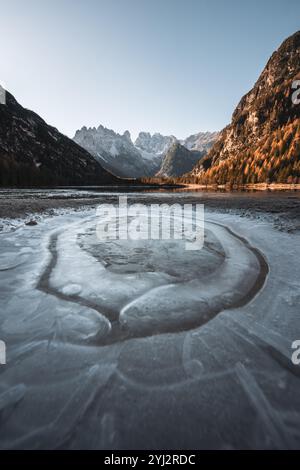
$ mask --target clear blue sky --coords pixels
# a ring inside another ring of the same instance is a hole
[[[251,88],[269,57],[285,38],[300,28],[300,0],[73,0],[1,0],[1,67],[0,78],[21,104],[36,111],[51,124],[71,137],[77,128],[102,124],[119,132],[128,129],[135,136],[141,130],[175,135],[180,138],[201,130],[219,130],[229,122],[234,108],[243,94]]]

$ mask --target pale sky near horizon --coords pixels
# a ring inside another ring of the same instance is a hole
[[[6,1],[0,0],[2,40],[0,44],[1,62],[0,80],[22,105],[34,111],[71,138],[79,127],[103,125],[123,134],[127,128],[135,139],[139,131],[159,132],[183,138],[195,132],[219,130],[230,122],[232,112],[240,99],[253,85],[272,53],[284,39],[299,29],[300,0],[107,0],[48,0]]]

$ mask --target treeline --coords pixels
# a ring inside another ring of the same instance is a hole
[[[284,128],[274,131],[254,152],[250,149],[244,154],[218,162],[218,164],[213,165],[201,174],[199,174],[199,182],[206,184],[214,183],[223,184],[229,183],[238,184],[242,184],[269,183],[273,182],[280,183],[300,183],[300,125],[296,122],[287,124]]]
[[[75,158],[67,160],[53,161],[47,158],[47,164],[36,163],[30,159],[21,158],[15,155],[10,155],[0,152],[0,187],[40,187],[55,186],[96,185],[105,183],[105,172],[103,178],[103,171],[99,165],[98,173],[93,166],[90,170],[87,166],[84,173],[79,164],[80,161]]]
[[[45,186],[55,184],[59,185],[61,182],[60,178],[55,177],[47,168],[40,169],[31,163],[17,162],[15,158],[1,155],[0,162],[0,186],[5,187],[35,186]]]
[[[210,162],[208,168],[201,167],[195,176],[186,175],[177,180],[184,183],[231,185],[233,184],[237,185],[263,183],[300,183],[300,125],[299,118],[293,122],[289,122],[284,126],[271,133],[265,140],[261,139],[260,144],[255,150],[250,149],[245,152],[238,155],[214,162]]]

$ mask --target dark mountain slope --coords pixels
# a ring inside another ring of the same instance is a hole
[[[202,152],[194,150],[189,150],[178,142],[174,142],[169,149],[163,160],[162,165],[160,170],[157,174],[158,177],[178,177],[191,170],[195,164],[206,152]]]
[[[53,127],[48,125],[44,120],[35,113],[22,107],[9,92],[5,92],[6,104],[0,104],[0,186],[40,186],[63,185],[84,185],[117,184],[120,180],[102,168],[100,164],[85,150]]]

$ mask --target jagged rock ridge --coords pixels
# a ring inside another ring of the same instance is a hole
[[[149,176],[157,169],[157,165],[152,160],[152,156],[146,154],[142,155],[140,151],[136,148],[131,139],[129,131],[125,131],[123,135],[117,133],[101,125],[97,128],[86,128],[85,126],[75,132],[74,141],[90,152],[106,169],[121,177],[137,177],[145,175]]]
[[[208,132],[195,134],[180,142],[174,135],[166,136],[159,133],[151,134],[147,132],[140,132],[134,144],[128,131],[121,135],[101,125],[97,128],[89,128],[83,127],[75,133],[74,141],[93,154],[96,159],[100,162],[102,166],[119,176],[126,177],[133,177],[137,178],[142,177],[153,176],[160,171],[166,156],[169,150],[174,143],[180,143],[185,146],[190,150],[201,151],[201,157],[212,146],[217,137],[218,133],[212,133]],[[195,162],[195,154],[191,154],[190,157],[185,159],[185,163],[192,162],[185,166],[185,171],[191,170]],[[179,168],[183,168],[183,165],[179,162],[178,170],[175,169],[176,162],[174,159],[173,164],[174,173],[181,175]]]

